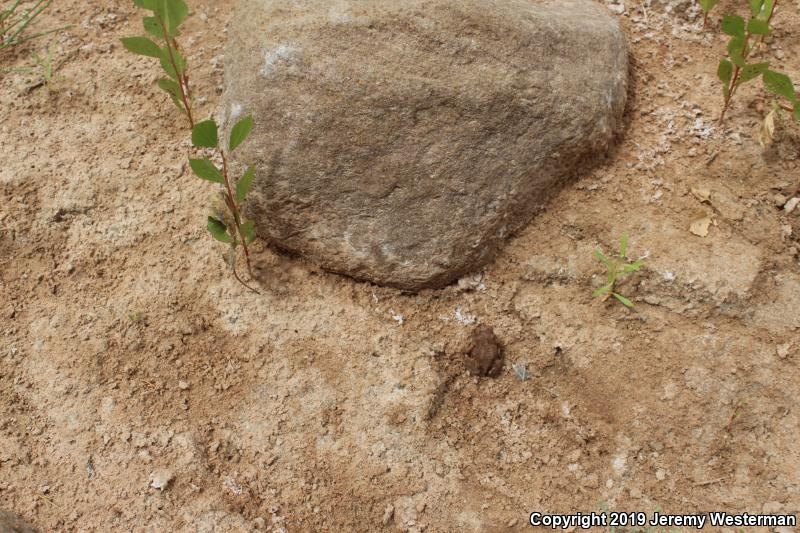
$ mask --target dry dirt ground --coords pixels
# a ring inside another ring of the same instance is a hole
[[[524,531],[527,513],[614,510],[796,512],[800,506],[800,238],[800,208],[789,215],[778,206],[800,181],[797,131],[785,130],[766,151],[755,140],[768,103],[759,82],[740,92],[724,126],[717,125],[721,96],[714,72],[725,44],[715,31],[703,32],[695,12],[629,0],[620,19],[631,37],[633,57],[628,129],[607,161],[573,183],[481,273],[445,290],[406,294],[333,275],[260,246],[256,260],[262,295],[249,294],[230,277],[204,227],[209,185],[190,176],[186,126],[155,85],[156,64],[123,51],[117,38],[139,33],[139,16],[129,1],[58,0],[38,28],[70,23],[72,29],[1,55],[2,67],[24,68],[49,42],[59,69],[51,87],[36,87],[37,73],[6,72],[0,80],[0,340],[0,508],[19,514],[45,531]],[[232,1],[194,0],[184,36],[202,116],[214,113],[221,89],[225,32]],[[636,304],[635,311],[590,297],[604,277],[592,251],[614,249],[623,231],[631,234],[630,256],[646,256],[646,269],[620,287]],[[479,380],[466,373],[462,354],[470,332],[478,323],[491,324],[508,349],[505,369],[498,378]],[[776,18],[774,42],[762,52],[800,80],[800,4],[785,0]],[[713,219],[706,238],[688,231],[700,211]],[[531,378],[522,382],[510,366],[526,363]]]

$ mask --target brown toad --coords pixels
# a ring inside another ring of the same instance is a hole
[[[504,348],[494,333],[492,327],[484,325],[480,325],[473,332],[471,338],[471,344],[469,350],[467,351],[465,364],[468,370],[474,375],[481,376],[496,377],[501,373],[504,362]]]

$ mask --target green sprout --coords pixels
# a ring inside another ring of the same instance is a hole
[[[31,8],[25,9],[20,8],[21,0],[17,0],[7,9],[0,9],[0,51],[46,35],[51,34],[68,28],[71,26],[66,26],[55,29],[28,35],[23,34],[29,25],[51,5],[53,0],[37,0]]]
[[[775,105],[776,109],[790,113],[796,120],[800,121],[800,102],[791,79],[788,75],[771,69],[769,61],[755,62],[749,60],[772,32],[770,25],[775,14],[778,0],[748,0],[750,15],[748,20],[738,15],[725,15],[720,24],[721,31],[731,37],[727,46],[727,57],[721,60],[717,69],[717,75],[723,86],[723,104],[719,121],[723,122],[732,100],[740,86],[750,81],[761,78],[765,88],[769,92],[782,98],[782,102]],[[698,0],[707,21],[710,11],[718,4],[720,0]]]
[[[161,46],[148,37],[130,37],[120,39],[126,49],[135,54],[158,59],[162,68],[167,76],[158,80],[157,85],[170,96],[173,102],[187,117],[192,128],[195,124],[191,104],[191,93],[187,71],[187,61],[181,53],[176,37],[180,35],[179,26],[188,18],[188,5],[182,0],[134,0],[134,4],[138,7],[151,11],[153,16],[143,17],[143,26],[146,33],[160,41]]]
[[[621,239],[619,254],[615,256],[607,257],[599,250],[595,250],[595,256],[600,262],[604,264],[607,270],[607,282],[602,286],[593,292],[593,297],[602,297],[603,301],[607,301],[611,296],[628,308],[633,308],[634,304],[627,298],[616,292],[616,284],[629,274],[639,271],[643,266],[643,262],[640,260],[633,262],[628,262],[626,256],[628,245],[628,235],[623,235]]]
[[[242,247],[249,275],[253,278],[250,256],[249,246],[256,238],[254,222],[243,218],[241,211],[241,205],[250,189],[255,175],[254,169],[250,167],[238,181],[234,190],[230,179],[228,159],[226,151],[219,147],[218,126],[212,118],[195,125],[192,131],[192,143],[197,148],[213,149],[221,156],[222,168],[217,167],[209,158],[190,159],[190,167],[199,178],[222,186],[222,196],[225,209],[218,209],[207,219],[207,229],[215,240],[230,245],[225,261],[231,266],[234,276],[242,285],[257,293],[241,279],[236,269],[238,246]],[[227,151],[232,152],[248,138],[253,126],[253,117],[249,116],[239,121],[232,129]]]
[[[188,17],[189,10],[184,0],[133,0],[136,6],[151,11],[151,16],[143,17],[143,27],[149,37],[123,37],[122,42],[126,49],[135,54],[158,59],[167,76],[158,80],[157,85],[170,96],[173,102],[188,118],[191,130],[192,145],[197,149],[210,151],[207,157],[189,158],[190,167],[197,177],[220,186],[217,205],[212,205],[212,213],[207,219],[207,229],[213,238],[229,246],[228,252],[222,257],[231,268],[236,280],[251,291],[258,292],[247,284],[240,276],[236,268],[241,248],[250,278],[254,279],[249,246],[256,238],[254,222],[243,218],[241,207],[255,177],[255,170],[251,167],[237,180],[235,187],[230,176],[228,156],[248,138],[253,127],[253,116],[248,116],[235,124],[231,131],[229,141],[224,149],[220,144],[218,124],[212,119],[196,123],[193,116],[191,92],[187,72],[187,62],[181,52],[176,38],[180,35],[179,27]],[[211,159],[215,157],[222,162],[220,168]],[[160,44],[150,38],[154,37]]]

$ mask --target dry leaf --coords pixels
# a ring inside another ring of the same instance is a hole
[[[709,228],[712,223],[711,217],[705,212],[701,212],[695,217],[690,225],[689,229],[692,234],[702,237],[706,237],[709,232]]]
[[[775,129],[775,118],[777,113],[777,109],[773,109],[764,119],[759,135],[759,142],[764,149],[773,142]]]
[[[702,203],[710,203],[711,190],[703,188],[692,188],[691,191],[694,196]]]

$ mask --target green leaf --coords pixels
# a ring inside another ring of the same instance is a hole
[[[146,32],[153,36],[157,38],[163,38],[163,33],[160,21],[155,17],[143,17],[143,25]]]
[[[224,184],[224,179],[218,168],[209,160],[206,158],[201,159],[190,159],[190,166],[195,174],[200,178],[215,183]]]
[[[218,143],[218,130],[217,125],[213,119],[210,119],[196,124],[192,131],[192,142],[195,147],[208,148],[215,148]]]
[[[756,78],[760,76],[765,72],[766,72],[769,66],[769,62],[763,62],[765,63],[750,64],[741,69],[740,76],[736,84],[739,85]]]
[[[250,220],[241,225],[240,228],[245,240],[246,244],[250,244],[256,239],[255,226],[254,221]]]
[[[160,61],[162,68],[167,75],[174,80],[178,80],[178,76],[176,71],[167,58],[162,57]]]
[[[592,295],[594,297],[598,297],[608,295],[611,290],[612,286],[611,284],[607,284],[603,286],[594,291]]]
[[[135,54],[162,59],[162,52],[159,46],[151,40],[145,37],[130,37],[128,38],[122,38],[121,41],[125,48]]]
[[[719,2],[719,0],[698,0],[698,2],[702,9],[704,13],[709,13]]]
[[[725,59],[720,61],[717,72],[719,79],[724,83],[725,87],[729,87],[732,78],[733,66],[731,62]]]
[[[751,19],[748,24],[747,30],[752,34],[759,35],[767,35],[770,33],[770,29],[768,23],[764,21],[757,19]]]
[[[233,128],[231,133],[229,147],[230,151],[234,151],[249,135],[253,126],[253,117],[250,115],[239,121]]]
[[[594,253],[596,258],[606,266],[609,270],[613,270],[613,265],[609,259],[601,252],[601,251],[597,250]]]
[[[763,81],[766,89],[775,94],[786,98],[794,103],[797,99],[791,79],[787,75],[769,70],[767,70],[763,75]]]
[[[615,292],[616,293],[612,293],[612,296],[622,303],[624,305],[629,308],[634,308],[634,304],[628,299],[621,295]]]
[[[186,19],[188,15],[188,7],[184,1],[185,0],[162,0],[163,4],[163,19],[168,33],[170,37],[176,36],[177,29]]]
[[[733,37],[728,44],[728,50],[730,59],[733,64],[741,68],[745,67],[746,63],[744,59],[744,55],[745,41],[744,37]]]
[[[178,80],[179,76],[183,74],[186,64],[184,59],[178,51],[168,46],[162,51],[161,61],[161,65],[165,72],[173,79]],[[174,61],[177,71],[172,63]]]
[[[134,0],[134,5],[141,8],[147,9],[151,11],[157,11],[159,4],[159,0]]]
[[[800,102],[799,102],[795,104],[793,112],[794,118],[798,121],[800,121]]]
[[[639,271],[643,267],[643,263],[640,261],[636,261],[636,262],[629,264],[624,265],[623,268],[623,273],[627,274]]]
[[[208,230],[215,239],[226,244],[231,244],[235,241],[228,233],[225,224],[213,217],[209,216],[207,226]]]
[[[769,20],[772,14],[774,8],[775,0],[765,0],[761,12],[759,16],[760,19],[765,21]]]
[[[239,181],[238,181],[236,189],[236,202],[238,203],[242,202],[245,198],[251,187],[253,180],[255,176],[255,172],[253,168],[249,168]]]
[[[764,0],[749,0],[749,4],[752,15],[754,16],[758,15],[761,11],[764,3]]]
[[[182,100],[180,88],[177,82],[167,78],[161,78],[157,81],[157,85],[171,96],[173,102],[183,113],[187,113]]]
[[[629,236],[627,234],[623,234],[621,238],[620,245],[620,250],[619,254],[621,258],[624,258],[627,252]]]
[[[731,36],[744,38],[745,34],[745,22],[742,17],[735,15],[728,15],[723,18],[721,26],[723,32]]]

